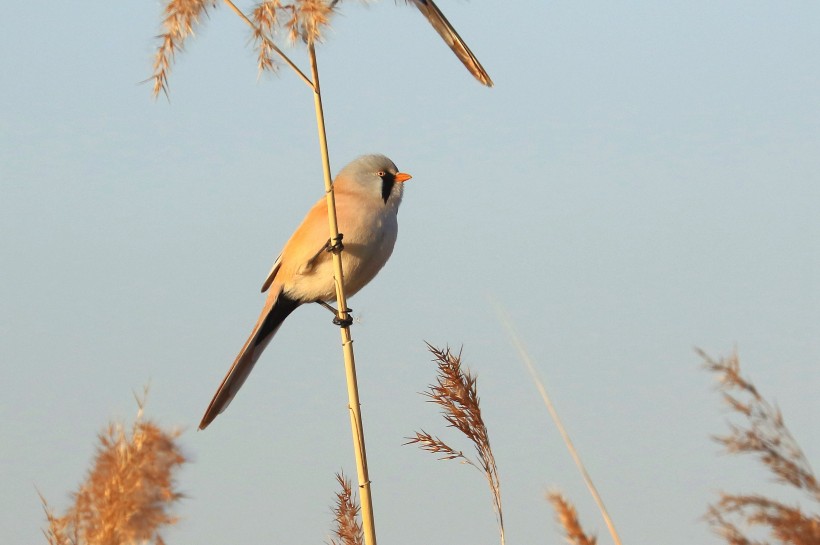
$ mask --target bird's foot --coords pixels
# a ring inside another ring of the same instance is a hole
[[[331,305],[322,300],[316,302],[334,314],[333,323],[341,327],[348,327],[353,324],[353,320],[350,316],[352,309],[348,308],[345,310],[346,318],[340,319],[338,315],[339,314],[338,310]]]
[[[345,318],[341,319],[337,316],[333,318],[332,322],[336,325],[340,327],[345,328],[350,327],[353,323],[352,317],[347,313]]]
[[[342,252],[344,248],[342,241],[343,237],[343,233],[338,233],[335,239],[329,239],[325,246],[325,250],[331,253],[338,254]]]

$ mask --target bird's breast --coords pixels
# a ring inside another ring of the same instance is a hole
[[[344,250],[341,255],[346,297],[350,297],[359,291],[373,279],[383,267],[392,253],[397,237],[398,228],[396,214],[385,207],[380,210],[359,210],[354,214],[344,207],[339,207],[338,222],[339,231],[343,236]],[[285,287],[289,295],[303,301],[320,300],[330,301],[335,300],[334,268],[331,254],[326,252],[321,254],[312,267],[306,268],[295,275],[291,284]]]

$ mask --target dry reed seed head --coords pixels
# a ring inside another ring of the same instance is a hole
[[[55,515],[53,510],[47,502],[46,498],[38,491],[39,496],[48,522],[48,527],[43,529],[43,533],[46,538],[49,545],[75,545],[79,543],[79,537],[76,529],[80,526],[74,521],[69,521],[69,517],[59,517]]]
[[[255,6],[252,12],[251,18],[256,24],[261,31],[269,34],[274,31],[278,24],[278,12],[282,7],[281,1],[277,0],[265,0]]]
[[[551,492],[547,494],[547,499],[551,502],[556,513],[556,517],[558,521],[564,529],[566,541],[572,545],[595,545],[597,541],[597,537],[587,535],[580,523],[575,507],[565,498],[559,492]]]
[[[333,10],[329,2],[322,0],[297,0],[296,4],[298,13],[300,34],[303,41],[308,44],[315,43],[321,40],[323,27],[328,26]]]
[[[351,482],[343,473],[337,473],[336,476],[337,481],[341,487],[341,491],[336,493],[336,503],[334,508],[335,522],[334,534],[335,538],[331,538],[331,545],[362,545],[364,542],[364,536],[362,526],[359,520],[360,507],[357,500],[353,494]]]
[[[714,438],[731,454],[741,453],[754,454],[780,482],[802,490],[814,501],[820,502],[820,487],[804,454],[786,426],[781,411],[763,397],[751,382],[741,376],[738,355],[716,361],[700,351],[708,369],[718,374],[723,397],[733,412],[743,416],[743,424],[729,424],[729,434]],[[799,507],[786,505],[776,500],[761,495],[736,495],[723,493],[717,503],[708,507],[705,518],[716,533],[731,545],[757,545],[765,542],[750,538],[745,532],[751,530],[768,532],[776,542],[793,545],[820,545],[820,515],[803,513]]]
[[[441,406],[443,416],[448,425],[460,431],[472,442],[480,463],[474,462],[439,439],[423,431],[419,432],[408,442],[419,444],[420,448],[432,453],[444,453],[443,459],[460,459],[483,472],[490,488],[502,544],[504,543],[504,529],[500,490],[500,482],[486,427],[481,414],[477,389],[477,379],[461,366],[461,351],[457,356],[448,348],[441,350],[427,343],[428,348],[433,355],[437,370],[436,382],[428,387],[428,391],[423,393],[429,401]]]
[[[421,449],[434,454],[443,454],[438,460],[448,460],[460,458],[463,462],[474,466],[475,464],[460,451],[455,450],[444,442],[439,438],[422,430],[416,433],[415,437],[409,439],[406,444],[418,444]]]
[[[164,10],[165,14],[162,25],[164,31],[158,37],[161,41],[155,54],[153,80],[154,80],[153,93],[155,97],[161,92],[168,94],[168,74],[175,55],[178,51],[182,51],[185,39],[194,33],[193,29],[203,16],[207,15],[207,9],[216,7],[216,0],[169,0]]]
[[[321,41],[323,28],[329,25],[331,16],[334,11],[332,4],[322,0],[297,0],[291,4],[280,5],[278,9],[288,11],[289,15],[287,20],[281,23],[281,27],[286,33],[290,44],[300,40],[307,44],[311,44]]]
[[[748,544],[762,543],[748,537],[741,526],[748,531],[768,532],[773,539],[780,543],[795,545],[817,545],[820,541],[820,518],[815,514],[806,514],[797,506],[790,506],[760,495],[736,495],[722,494],[719,502],[715,505],[710,505],[705,518],[716,533],[722,536],[731,543]]]
[[[736,352],[730,356],[716,361],[701,351],[707,369],[718,374],[723,399],[734,412],[744,417],[743,425],[729,424],[729,434],[714,437],[729,454],[746,453],[756,455],[775,477],[777,481],[805,490],[815,500],[820,502],[820,486],[806,457],[785,424],[782,413],[778,407],[768,402],[750,381],[741,376],[739,358]],[[739,399],[743,395],[748,399]]]
[[[273,72],[277,70],[278,66],[276,62],[274,62],[273,53],[275,50],[272,42],[262,31],[255,27],[253,34],[254,41],[258,50],[258,55],[257,60],[258,70],[260,74],[266,70]]]
[[[275,71],[278,67],[274,61],[273,54],[275,50],[274,45],[270,37],[275,31],[279,23],[279,18],[278,13],[282,8],[282,3],[278,0],[267,0],[256,5],[251,14],[251,19],[255,24],[252,35],[258,51],[258,59],[257,63],[260,74],[265,71]]]
[[[151,422],[136,420],[129,436],[122,425],[110,425],[99,436],[96,458],[86,480],[73,495],[74,503],[62,518],[49,515],[49,533],[53,535],[50,543],[64,543],[65,536],[74,536],[68,542],[107,545],[113,543],[163,543],[159,532],[165,526],[176,523],[177,518],[169,513],[172,505],[183,497],[175,488],[174,471],[186,461],[176,443],[179,431],[165,432]]]

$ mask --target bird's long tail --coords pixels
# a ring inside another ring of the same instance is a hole
[[[284,293],[280,293],[277,298],[266,305],[261,314],[250,336],[236,358],[210,403],[199,425],[200,430],[204,429],[221,413],[226,409],[251,372],[256,362],[263,351],[285,319],[302,303],[289,298]]]

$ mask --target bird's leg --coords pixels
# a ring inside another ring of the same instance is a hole
[[[331,253],[337,254],[341,253],[344,248],[342,241],[343,237],[343,233],[338,233],[334,240],[329,239],[325,246],[325,250]]]
[[[326,302],[321,300],[314,301],[331,312],[335,315],[338,315],[338,311],[332,306]]]
[[[349,327],[353,322],[352,318],[349,316],[352,310],[353,309],[347,308],[345,313],[349,315],[346,319],[339,319],[338,315],[338,311],[332,306],[324,301],[318,300],[314,302],[319,304],[323,307],[332,312],[334,315],[333,323],[341,327]]]
[[[353,322],[352,318],[349,315],[352,309],[348,308],[344,311],[347,317],[343,319],[339,318],[339,312],[329,304],[323,301],[316,301],[321,305],[331,311],[334,315],[333,323],[341,327],[349,327]],[[344,247],[342,241],[343,237],[343,233],[338,233],[336,237],[328,240],[325,246],[325,250],[338,255],[343,251]]]

